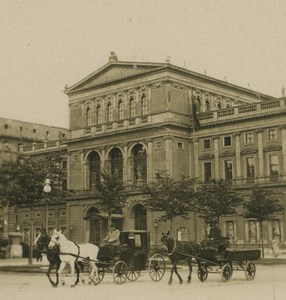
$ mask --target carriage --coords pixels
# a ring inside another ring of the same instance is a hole
[[[230,248],[228,238],[222,237],[217,244],[217,248],[208,244],[209,240],[198,243],[192,241],[188,242],[180,242],[170,236],[169,233],[162,234],[161,240],[165,248],[168,252],[168,255],[172,263],[171,274],[169,281],[171,285],[173,273],[175,272],[181,284],[183,281],[177,270],[177,265],[179,261],[184,260],[188,262],[189,270],[188,282],[191,282],[192,266],[193,262],[197,263],[197,274],[200,281],[202,282],[206,280],[209,273],[217,273],[221,275],[221,279],[225,282],[230,279],[234,271],[243,271],[247,280],[251,280],[254,279],[256,272],[254,261],[259,259],[261,254],[260,249],[242,249]]]
[[[111,257],[107,251],[99,251],[98,256],[98,262],[96,263],[98,270],[98,278],[92,278],[93,283],[96,284],[100,283],[103,279],[106,273],[112,273],[114,282],[118,284],[123,284],[126,280],[133,281],[138,279],[141,271],[148,269],[149,276],[154,281],[158,281],[162,279],[165,271],[165,265],[164,258],[159,254],[155,254],[150,259],[150,232],[143,230],[130,230],[120,232],[120,238],[119,255],[116,257]]]
[[[260,258],[260,249],[244,249],[226,248],[220,255],[216,255],[216,252],[208,249],[202,249],[198,257],[200,261],[197,272],[198,277],[201,282],[205,281],[207,278],[209,273],[220,273],[222,281],[226,282],[230,279],[234,271],[243,271],[247,280],[251,280],[254,279],[256,272],[256,267],[254,261]]]

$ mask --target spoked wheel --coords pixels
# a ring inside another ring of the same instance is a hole
[[[247,263],[245,269],[245,276],[247,280],[253,280],[256,274],[256,268],[254,263],[250,261],[250,262]]]
[[[131,281],[135,281],[139,278],[140,274],[140,270],[135,269],[133,265],[130,271],[129,269],[129,271],[127,277],[127,279]]]
[[[226,263],[228,264],[223,265],[221,272],[221,277],[222,281],[227,282],[231,277],[232,273],[232,269],[230,265],[231,264]]]
[[[105,274],[105,269],[101,267],[98,267],[98,275],[97,279],[95,273],[94,275],[90,277],[91,281],[91,283],[93,283],[95,285],[99,284],[103,279]]]
[[[128,276],[128,268],[127,264],[123,261],[119,261],[114,265],[113,270],[113,277],[114,281],[118,284],[123,284],[126,280]]]
[[[208,270],[206,266],[204,265],[200,265],[202,266],[198,267],[197,274],[200,281],[203,282],[207,279],[208,275]]]
[[[163,278],[165,271],[165,261],[162,255],[158,254],[154,254],[150,259],[148,268],[149,274],[152,280],[155,281],[159,281]]]

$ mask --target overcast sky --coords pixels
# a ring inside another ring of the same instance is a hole
[[[286,85],[286,0],[280,0],[212,0],[81,0],[0,0],[0,117],[57,126],[68,127],[68,97],[62,92],[66,84],[70,86],[108,62],[109,51],[115,51],[119,60],[128,61],[164,62],[169,55],[172,63],[203,74],[206,69],[207,75],[239,85],[277,97],[281,97],[281,88]]]

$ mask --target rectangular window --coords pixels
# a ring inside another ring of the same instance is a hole
[[[8,123],[7,125],[6,123],[4,126],[4,129],[8,129],[9,127]]]
[[[177,149],[183,150],[184,148],[184,143],[180,142],[178,142],[177,145]]]
[[[33,133],[36,133],[36,129],[33,129]]]
[[[276,129],[272,129],[268,131],[268,140],[276,140],[277,138],[277,130]]]
[[[254,134],[252,133],[246,133],[244,137],[245,137],[245,144],[253,144],[254,142]]]
[[[231,160],[226,160],[224,161],[224,165],[225,179],[228,180],[232,180],[233,178],[233,164]]]
[[[206,139],[203,141],[203,145],[204,149],[210,149],[211,147],[211,143],[210,139]]]
[[[210,162],[206,162],[205,164],[204,162],[204,180],[205,182],[210,181],[211,177],[212,179],[211,168],[211,164]]]
[[[20,132],[24,131],[23,130],[23,127],[20,127]]]
[[[279,175],[279,171],[278,156],[276,155],[270,155],[269,158],[269,162],[270,176],[277,176]]]
[[[247,158],[246,161],[246,167],[247,175],[246,173],[247,179],[254,179],[255,177],[255,161],[253,157],[249,158]]]
[[[223,140],[224,142],[224,146],[227,147],[227,146],[231,146],[232,144],[231,136],[225,136]]]

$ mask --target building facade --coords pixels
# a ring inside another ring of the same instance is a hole
[[[145,229],[151,231],[151,245],[160,245],[160,233],[168,229],[169,223],[158,223],[159,214],[146,211],[138,186],[144,182],[152,181],[158,172],[166,171],[175,179],[185,174],[204,182],[212,178],[222,178],[232,180],[245,198],[250,195],[250,186],[255,183],[270,189],[285,207],[286,199],[286,100],[285,95],[279,99],[247,89],[175,66],[169,63],[121,62],[113,55],[108,63],[65,91],[69,99],[70,125],[68,136],[65,145],[67,153],[67,187],[75,192],[73,197],[67,200],[65,214],[65,227],[68,237],[74,241],[99,242],[107,231],[107,214],[96,206],[92,194],[93,183],[97,180],[101,170],[108,169],[119,174],[124,182],[131,186],[127,205],[121,215],[113,215],[113,220],[121,229]],[[222,233],[230,238],[232,244],[259,245],[261,228],[256,220],[249,220],[236,216],[225,216],[221,220]],[[189,221],[177,219],[173,227],[173,234],[182,240],[203,240],[208,229],[206,224],[192,213]],[[285,244],[285,212],[274,215],[272,221],[264,222],[265,243],[270,243],[275,237],[281,245]],[[200,129],[194,129],[193,114],[193,104],[195,104],[200,124]]]
[[[14,160],[18,157],[19,153],[27,152],[28,153],[38,153],[46,148],[53,149],[59,149],[66,139],[67,137],[68,130],[65,128],[27,122],[5,118],[0,118],[0,163],[5,160]],[[26,223],[29,223],[30,217],[29,213],[25,210],[18,215],[13,208],[8,209],[6,205],[3,206],[0,200],[0,239],[2,236],[7,237],[11,231],[12,232],[16,231],[17,227],[23,231],[28,228]],[[43,219],[39,216],[39,220]]]

